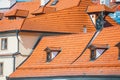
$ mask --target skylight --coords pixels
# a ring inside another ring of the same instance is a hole
[[[52,6],[57,4],[58,2],[58,0],[54,0],[51,4]]]

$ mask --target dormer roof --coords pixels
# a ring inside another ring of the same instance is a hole
[[[11,11],[6,13],[5,16],[6,17],[14,16],[17,17],[25,17],[26,18],[28,16],[29,12],[28,10],[24,10],[16,9]]]
[[[88,5],[87,13],[96,13],[100,12],[113,13],[114,11],[114,10],[110,8],[105,5],[90,5],[89,7]]]

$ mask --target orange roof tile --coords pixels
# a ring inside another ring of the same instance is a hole
[[[87,13],[102,12],[102,11],[107,12],[114,12],[114,11],[105,5],[90,5],[89,7],[88,5]]]
[[[40,7],[40,8],[32,13],[34,15],[46,13],[51,13],[56,11],[56,8],[54,7]]]
[[[0,23],[0,32],[8,31],[13,30],[20,30],[22,24],[24,20],[23,19],[19,20],[8,20],[4,19],[6,20],[1,20]]]
[[[26,19],[24,24],[23,25],[22,30],[40,31],[55,32],[69,32],[67,33],[71,32],[69,33],[83,32],[83,27],[86,26],[87,28],[87,30],[88,32],[95,31],[95,28],[89,16],[86,12],[86,9],[87,7],[90,3],[90,1],[82,0],[79,6],[66,9],[55,12],[50,14],[46,14],[41,16],[33,17],[35,18],[30,18]]]
[[[55,0],[51,0],[46,6],[46,7],[55,7],[56,9],[56,11],[68,8],[76,6],[81,2],[79,1],[83,1],[81,0],[59,0],[59,1],[56,5],[52,6],[51,5],[51,3]]]
[[[28,10],[24,10],[16,9],[14,10],[13,10],[5,14],[6,17],[12,16],[21,17],[27,17],[29,13],[29,11]]]
[[[14,78],[33,77],[39,77],[64,76],[89,75],[98,75],[96,76],[103,75],[107,75],[107,76],[111,75],[120,76],[120,62],[118,59],[118,48],[115,47],[115,46],[119,41],[120,43],[120,27],[119,25],[115,27],[113,27],[105,28],[101,31],[93,42],[92,44],[109,44],[110,46],[110,48],[97,59],[94,61],[90,61],[90,51],[88,48],[81,57],[73,64],[71,64],[72,61],[78,56],[79,56],[93,35],[93,33],[81,34],[75,34],[63,36],[53,37],[44,37],[38,45],[37,47],[32,54],[24,64],[18,68],[15,72],[10,75],[10,78]],[[59,55],[54,58],[50,63],[46,63],[46,52],[43,50],[48,46],[49,46],[61,47],[62,51],[59,54]]]
[[[52,76],[51,72],[48,72],[53,68],[55,69],[52,71],[56,70],[54,76],[57,75],[61,75],[58,70],[69,70],[71,69],[66,69],[71,62],[80,54],[81,54],[81,53],[86,46],[89,41],[93,35],[94,33],[93,31],[92,33],[80,34],[76,34],[60,36],[48,37],[44,37],[40,42],[37,47],[27,61],[13,73],[10,77],[27,77],[46,76],[48,74]],[[48,47],[50,46],[53,47],[60,47],[61,51],[50,63],[46,63],[46,51],[43,50],[47,48]],[[32,76],[31,73],[34,73]],[[23,70],[25,71],[23,74]],[[61,69],[62,68],[64,69]],[[57,71],[59,72],[56,72]]]
[[[8,11],[4,13],[6,14],[10,12],[9,16],[11,14],[16,14],[14,13],[16,11],[13,11],[18,9],[21,10],[25,10],[29,11],[28,17],[33,17],[33,15],[31,13],[37,9],[39,8],[40,4],[40,2],[18,2]],[[11,12],[12,10],[13,12]],[[26,14],[26,13],[25,12],[25,14]]]

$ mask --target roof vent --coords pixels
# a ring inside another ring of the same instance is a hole
[[[87,27],[85,26],[83,26],[83,33],[87,33]]]

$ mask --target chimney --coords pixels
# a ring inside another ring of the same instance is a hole
[[[45,6],[50,0],[41,0],[41,6]]]

